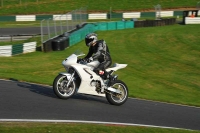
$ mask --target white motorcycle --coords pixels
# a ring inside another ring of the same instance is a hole
[[[62,72],[54,79],[53,86],[54,93],[60,98],[63,99],[67,99],[74,95],[76,93],[81,93],[100,96],[106,96],[106,98],[110,104],[117,105],[121,105],[125,103],[127,101],[128,97],[128,88],[126,84],[122,81],[121,80],[117,80],[118,75],[113,75],[114,72],[127,66],[127,64],[119,64],[115,63],[113,67],[108,68],[105,70],[109,73],[108,77],[104,78],[103,78],[97,74],[93,71],[94,68],[99,65],[99,61],[96,60],[88,63],[84,60],[78,60],[78,57],[85,55],[81,51],[77,51],[74,53],[64,60],[63,60],[62,64],[65,68],[67,72]]]

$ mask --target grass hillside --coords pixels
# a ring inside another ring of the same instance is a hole
[[[197,2],[199,2],[199,0],[136,0],[138,1],[130,0],[107,0],[109,1],[101,0],[94,1],[92,0],[84,0],[86,1],[80,0],[1,0],[0,7],[0,15],[6,15],[27,14],[52,14],[65,13],[87,6],[88,11],[91,12],[108,12],[110,11],[110,7],[112,7],[112,11],[116,12],[129,11],[150,11],[148,10],[154,11],[154,6],[158,4],[160,4],[161,5],[163,10],[181,8],[183,8],[179,10],[183,10],[189,8],[196,8]]]

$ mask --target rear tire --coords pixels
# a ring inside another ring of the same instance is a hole
[[[74,95],[76,89],[76,85],[74,81],[73,80],[67,89],[67,84],[69,80],[68,80],[66,76],[64,75],[59,74],[54,80],[53,85],[53,90],[57,97],[61,98],[62,99],[67,99],[71,97],[73,95]]]
[[[115,94],[111,92],[111,95],[110,93],[106,93],[106,97],[109,103],[113,105],[117,105],[118,106],[123,104],[127,101],[128,97],[128,88],[124,82],[119,80],[115,80],[115,82],[114,80],[110,87],[114,88],[121,91],[123,93],[119,94]]]

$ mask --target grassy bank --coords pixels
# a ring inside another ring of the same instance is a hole
[[[130,97],[135,97],[168,102],[191,105],[200,106],[200,101],[199,97],[200,93],[200,64],[199,60],[200,50],[200,42],[199,37],[200,25],[176,25],[174,26],[169,26],[153,28],[139,28],[105,32],[103,31],[98,31],[99,39],[105,39],[110,49],[113,60],[113,62],[123,63],[127,63],[128,67],[117,72],[119,78],[126,82],[130,91]],[[6,58],[1,56],[0,61],[0,78],[14,79],[19,80],[39,83],[52,85],[53,80],[58,73],[65,70],[61,64],[62,60],[72,53],[77,49],[81,49],[86,54],[88,50],[83,41],[63,51],[59,51],[47,53],[38,52]]]
[[[65,13],[78,9],[82,7],[86,7],[87,6],[88,11],[91,12],[109,12],[112,7],[112,11],[116,12],[127,11],[125,12],[132,11],[155,11],[154,8],[155,5],[160,4],[164,10],[180,8],[185,8],[183,9],[192,8],[196,8],[197,2],[200,0],[180,0],[182,1],[175,0],[177,1],[166,0],[162,1],[158,0],[146,0],[134,1],[128,0],[130,1],[124,0],[110,0],[105,2],[104,0],[100,0],[96,1],[87,0],[83,2],[82,0],[30,0],[25,0],[27,1],[19,0],[14,0],[10,1],[2,0],[0,4],[0,15],[4,15],[25,14],[40,14]]]
[[[171,129],[155,128],[143,127],[125,126],[115,125],[91,124],[71,124],[59,123],[61,124],[55,123],[0,123],[0,132],[3,133],[28,133],[108,133],[106,132],[115,133],[142,133],[146,132],[151,133],[193,133],[199,133],[199,131],[183,130]]]

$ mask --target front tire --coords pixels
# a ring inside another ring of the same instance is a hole
[[[74,81],[72,81],[70,85],[67,87],[67,85],[68,81],[69,81],[65,75],[63,75],[59,74],[54,80],[53,84],[53,88],[54,92],[56,95],[58,97],[62,99],[67,99],[71,97],[73,95],[74,95],[76,89],[76,85]]]
[[[113,81],[110,87],[114,88],[121,91],[123,93],[119,94],[115,94],[111,92],[112,93],[106,93],[106,97],[109,103],[113,105],[117,105],[118,106],[123,104],[127,101],[128,97],[128,88],[124,82],[119,80],[114,80],[116,81]]]

